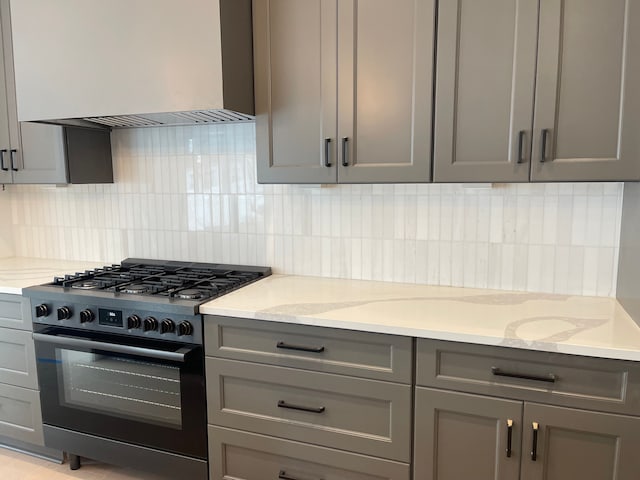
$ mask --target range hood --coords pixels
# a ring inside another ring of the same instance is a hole
[[[251,121],[254,116],[251,0],[19,0],[10,2],[18,120],[74,125],[98,126],[113,128]]]

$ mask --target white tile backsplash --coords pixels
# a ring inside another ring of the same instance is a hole
[[[359,185],[325,186],[260,185],[255,182],[255,129],[253,124],[221,125],[120,130],[113,132],[115,184],[57,187],[34,186],[8,186],[8,192],[0,192],[0,205],[11,201],[13,216],[13,239],[16,255],[108,262],[117,262],[126,257],[150,257],[196,261],[270,265],[277,272],[361,279],[606,296],[615,295],[623,184],[498,184],[476,188],[459,185]]]
[[[12,215],[11,192],[0,184],[0,258],[3,258],[12,256],[14,251],[13,246],[13,238],[11,224],[12,226]]]

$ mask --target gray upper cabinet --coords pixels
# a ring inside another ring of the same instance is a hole
[[[640,180],[640,137],[636,134],[640,121],[640,103],[636,85],[640,84],[640,0],[625,0],[441,0],[439,4],[434,139],[434,182],[604,181]]]
[[[258,180],[262,183],[338,183],[425,182],[430,181],[430,166],[434,17],[434,0],[367,1],[303,0],[254,0],[254,22]]]
[[[0,0],[0,21],[1,35],[0,40],[1,44],[0,49],[1,58],[0,65],[0,183],[15,183],[15,173],[19,171],[22,158],[20,131],[17,119],[17,112],[15,92],[15,82],[14,75],[9,0]]]
[[[525,182],[529,180],[529,167],[533,108],[538,16],[538,0],[440,0],[438,14],[438,40],[434,136],[434,182]]]
[[[258,163],[257,167],[258,181],[262,183],[336,183],[336,147],[337,62],[335,54],[337,38],[337,2],[333,0],[253,0],[254,34],[256,128]]]
[[[637,87],[640,83],[640,0],[541,0],[536,102],[535,109],[532,181],[564,180],[640,180],[640,136],[637,129],[640,124],[640,94]]]

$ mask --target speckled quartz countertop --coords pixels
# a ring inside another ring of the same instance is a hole
[[[102,264],[90,262],[45,259],[39,258],[10,257],[8,258],[0,258],[0,293],[13,294],[21,294],[23,288],[27,287],[51,282],[55,276],[59,276],[101,266]]]
[[[614,298],[569,296],[476,289],[424,286],[377,282],[319,278],[299,276],[274,275],[204,304],[201,313],[319,326],[500,346],[618,359],[640,361],[640,328]]]

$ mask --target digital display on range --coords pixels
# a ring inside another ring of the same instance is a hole
[[[124,327],[123,319],[123,315],[121,311],[115,310],[103,309],[99,309],[99,324],[101,325],[122,328]]]

